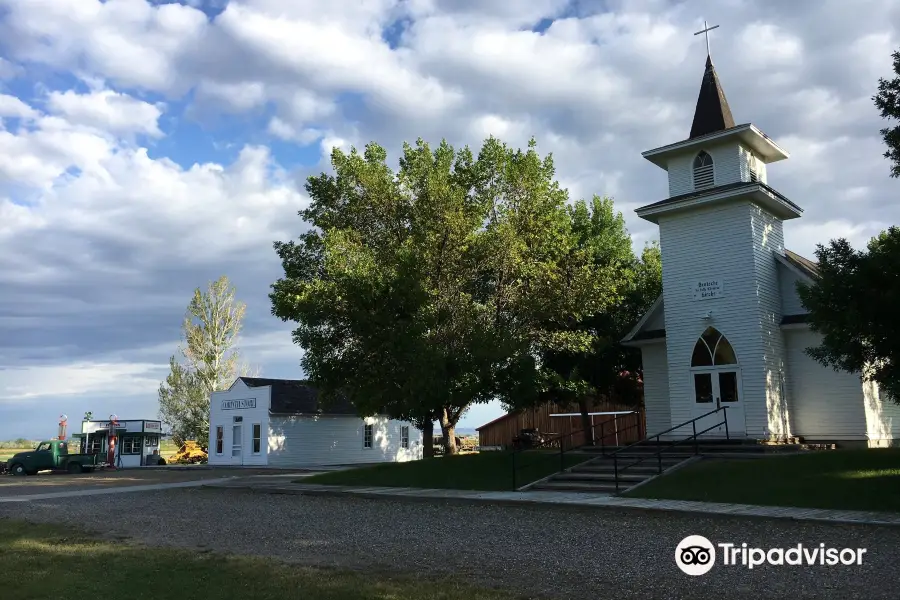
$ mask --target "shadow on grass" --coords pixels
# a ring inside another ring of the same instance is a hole
[[[654,480],[626,495],[632,497],[655,498],[811,508],[900,512],[900,449],[880,449],[821,451],[794,455],[738,460],[705,460]]]
[[[415,580],[376,573],[353,572],[306,567],[258,558],[230,556],[212,553],[197,554],[191,551],[141,547],[97,538],[70,528],[35,524],[0,518],[0,559],[4,572],[1,597],[19,600],[45,600],[56,597],[95,597],[100,590],[127,591],[128,600],[157,600],[161,598],[214,598],[218,600],[280,600],[294,598],[332,600],[449,600],[459,598],[471,600],[498,600],[515,598],[505,592],[480,589],[445,580]]]
[[[561,462],[559,451],[529,451],[516,454],[504,450],[474,454],[440,457],[402,463],[388,463],[315,475],[294,481],[298,483],[375,487],[402,487],[491,491],[509,491],[552,474],[560,470]],[[564,459],[566,468],[593,457],[586,455],[567,454]],[[515,459],[515,481],[513,474]]]

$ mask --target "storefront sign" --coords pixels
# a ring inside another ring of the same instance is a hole
[[[707,280],[696,281],[693,291],[693,296],[694,300],[706,300],[724,297],[723,283],[721,279],[707,279]]]
[[[256,398],[249,398],[251,399],[229,400],[223,400],[221,406],[222,410],[247,409],[256,408]]]
[[[144,432],[159,432],[161,427],[160,422],[156,421],[144,421]]]

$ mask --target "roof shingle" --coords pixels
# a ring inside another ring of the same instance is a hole
[[[270,412],[276,414],[316,414],[357,415],[356,408],[348,401],[342,397],[327,405],[323,405],[319,400],[318,391],[305,380],[293,380],[247,377],[238,378],[246,385],[250,387],[262,387],[271,386],[271,395]]]

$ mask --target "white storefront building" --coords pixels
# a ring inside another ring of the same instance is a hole
[[[161,430],[161,420],[137,420],[119,419],[116,428],[115,467],[120,468],[135,467],[158,464]],[[100,454],[105,458],[108,450],[110,420],[87,420],[81,422],[81,431],[71,434],[73,441],[79,445],[81,453]]]
[[[296,467],[406,461],[422,458],[422,433],[409,423],[382,416],[360,418],[349,402],[324,406],[319,401],[317,391],[306,381],[241,377],[236,380],[228,390],[213,393],[210,400],[209,465],[250,465],[282,467]]]

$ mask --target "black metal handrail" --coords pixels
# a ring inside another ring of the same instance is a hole
[[[694,447],[694,456],[699,455],[699,436],[712,430],[724,425],[726,441],[730,439],[727,418],[727,406],[723,406],[716,409],[658,433],[653,436],[647,437],[615,451],[610,456],[613,460],[616,493],[619,491],[620,483],[619,475],[623,471],[642,463],[649,458],[655,457],[657,461],[657,474],[661,474],[663,470],[662,465],[662,456],[664,449],[661,444],[661,436],[690,425],[692,426],[692,435],[680,440],[669,442],[666,450],[673,448],[683,443],[693,441]],[[619,465],[619,455],[643,444],[646,445],[655,440],[657,451],[625,465],[620,470]],[[697,422],[702,419],[722,411],[723,420],[701,431],[697,432]]]
[[[521,459],[517,460],[518,455],[530,450],[543,450],[559,447],[559,469],[550,475],[566,471],[565,456],[568,451],[590,445],[597,446],[598,440],[601,449],[600,453],[606,457],[606,448],[605,439],[611,436],[618,436],[633,429],[638,429],[640,438],[643,424],[641,418],[632,424],[622,428],[618,428],[618,419],[640,414],[640,411],[628,411],[614,416],[613,418],[593,425],[589,428],[570,432],[566,434],[560,434],[531,447],[514,450],[512,454],[512,480],[513,490],[518,489],[517,473],[520,469],[537,463],[539,461],[531,461],[521,465]],[[570,445],[565,444],[564,440],[571,440],[575,435],[582,434],[590,432],[594,444]],[[614,430],[604,434],[604,426],[614,425]],[[551,454],[547,453],[540,458],[545,459],[549,456],[556,457],[556,453]],[[599,427],[599,439],[595,434],[595,430]],[[614,447],[619,448],[618,443]]]

